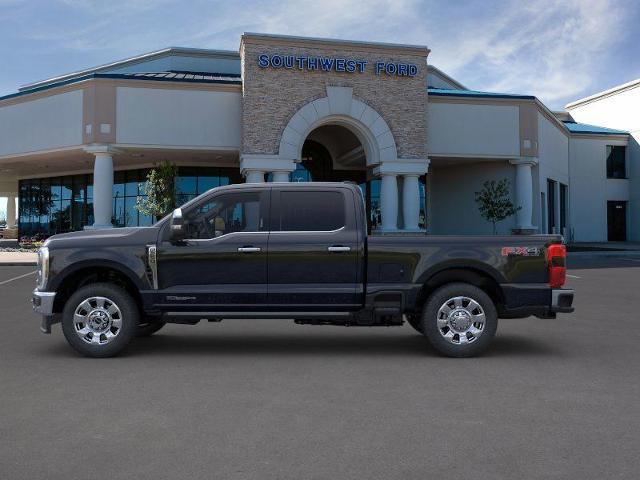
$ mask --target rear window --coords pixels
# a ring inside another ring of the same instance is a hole
[[[281,224],[280,231],[331,231],[344,227],[345,221],[343,194],[339,192],[309,191],[283,191],[280,198]]]

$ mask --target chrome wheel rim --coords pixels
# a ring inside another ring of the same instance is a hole
[[[122,315],[120,310],[116,303],[105,297],[91,297],[82,301],[76,308],[74,312],[74,329],[77,335],[85,342],[94,345],[104,345],[110,343],[120,333],[122,326]]]
[[[449,299],[442,304],[438,311],[437,316],[438,330],[442,337],[450,343],[457,345],[463,345],[475,342],[482,335],[485,325],[485,314],[480,304],[472,298],[464,296],[457,296]]]

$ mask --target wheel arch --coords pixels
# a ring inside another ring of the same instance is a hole
[[[498,272],[482,264],[474,262],[449,262],[435,266],[422,276],[421,280],[422,286],[416,300],[416,312],[420,311],[433,291],[444,285],[451,283],[467,283],[478,287],[487,293],[497,307],[504,303],[504,297],[502,289],[500,285],[502,277]]]
[[[140,293],[140,286],[138,277],[127,267],[112,261],[106,260],[92,260],[90,261],[83,261],[68,267],[57,275],[59,279],[53,287],[56,292],[54,304],[54,313],[62,312],[64,305],[73,292],[86,285],[93,283],[112,283],[121,287],[133,297],[141,311],[142,299]]]

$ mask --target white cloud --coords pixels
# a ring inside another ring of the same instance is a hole
[[[588,91],[595,83],[598,57],[614,47],[624,34],[627,10],[620,3],[609,0],[566,0],[562,2],[546,0],[532,3],[513,2],[504,6],[499,17],[483,21],[468,22],[461,35],[453,35],[445,45],[443,39],[436,39],[433,60],[473,88],[508,92],[531,93],[557,107],[565,100],[575,98]]]

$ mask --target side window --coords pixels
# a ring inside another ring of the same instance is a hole
[[[244,193],[237,193],[221,194],[207,200],[185,214],[185,225],[187,233],[186,239],[209,239],[235,232],[255,232],[262,231],[265,225],[264,214],[260,199],[264,192],[248,192]]]
[[[623,179],[627,177],[626,170],[626,163],[625,159],[626,155],[626,146],[607,146],[607,178]]]
[[[280,231],[330,231],[338,229],[345,225],[345,211],[344,195],[340,192],[306,191],[282,191],[280,198],[280,208],[281,214]]]

